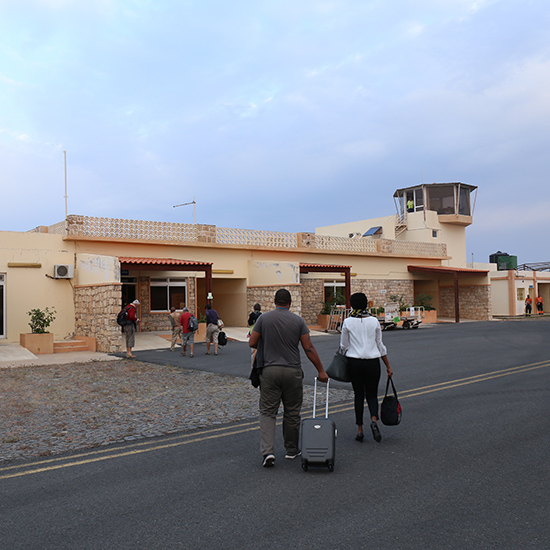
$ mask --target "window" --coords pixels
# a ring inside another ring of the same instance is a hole
[[[439,214],[455,214],[455,210],[454,187],[451,185],[443,185],[435,187],[436,186],[427,188],[428,194],[428,210],[435,211]]]
[[[523,288],[517,288],[517,300],[521,302],[523,302],[525,299],[525,289]]]
[[[0,338],[6,338],[5,323],[5,275],[0,273]]]
[[[438,231],[436,230],[432,230],[432,236],[433,238],[437,238],[438,236]]]
[[[329,302],[337,304],[345,304],[345,282],[339,281],[334,280],[334,281],[324,281],[325,298],[325,302]]]
[[[415,190],[415,211],[419,211],[423,210],[423,190],[424,189],[420,188]]]
[[[150,311],[164,312],[169,311],[172,306],[179,310],[186,306],[186,290],[187,284],[185,279],[165,278],[167,279],[150,279]]]

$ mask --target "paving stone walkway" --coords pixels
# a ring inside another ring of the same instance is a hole
[[[259,392],[244,378],[129,360],[117,361],[111,361],[5,368],[0,371],[0,462],[24,458],[47,456],[70,451],[209,427],[219,424],[257,418]],[[335,389],[330,403],[352,399],[352,391]],[[304,407],[311,406],[312,392],[306,391],[304,397]]]

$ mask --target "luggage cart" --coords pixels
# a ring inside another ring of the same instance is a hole
[[[398,303],[393,302],[384,304],[384,314],[377,317],[380,323],[382,330],[389,330],[397,328],[400,322],[403,329],[416,329],[422,322],[424,308],[421,306],[414,306],[409,308],[404,312],[400,312]]]
[[[326,330],[327,332],[334,331],[340,332],[344,321],[352,310],[348,310],[345,305],[333,305],[330,313],[328,325]]]
[[[402,327],[405,329],[417,329],[422,322],[423,315],[424,309],[422,306],[414,306],[407,309],[407,311],[402,314],[400,318],[402,322]]]

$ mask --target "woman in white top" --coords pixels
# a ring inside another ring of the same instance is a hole
[[[341,344],[348,361],[348,370],[354,392],[355,415],[358,428],[357,441],[364,441],[363,422],[364,402],[366,398],[371,418],[371,428],[374,438],[377,442],[381,442],[381,435],[377,424],[378,416],[378,387],[381,373],[380,362],[380,357],[386,366],[388,377],[393,375],[387,356],[387,350],[382,341],[381,328],[377,319],[368,314],[368,299],[364,293],[354,293],[350,299],[352,310],[350,317],[346,318],[342,326],[341,339]]]

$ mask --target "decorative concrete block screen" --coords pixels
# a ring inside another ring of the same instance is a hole
[[[133,240],[144,242],[195,243],[212,243],[245,247],[252,246],[273,249],[302,249],[405,256],[446,257],[446,244],[434,243],[361,238],[357,239],[320,235],[313,233],[291,233],[230,228],[219,228],[213,225],[158,222],[77,216],[68,216],[67,221],[67,232],[68,236]],[[65,221],[48,228],[50,232],[63,232]]]

